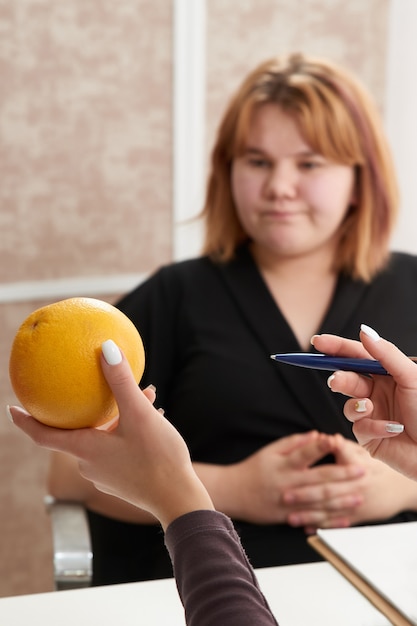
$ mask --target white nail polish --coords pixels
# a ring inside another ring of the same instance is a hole
[[[120,364],[122,360],[122,356],[120,351],[118,347],[113,340],[108,340],[102,343],[102,350],[104,357],[106,361],[109,365],[115,365]]]
[[[327,384],[330,389],[331,389],[331,384],[333,381],[335,377],[335,376],[333,373],[332,376],[331,374],[327,380]]]
[[[8,418],[8,419],[12,424],[14,423],[12,414],[11,413],[9,405],[7,405],[6,408],[6,414]]]
[[[380,340],[380,336],[379,335],[374,329],[369,326],[365,324],[361,324],[361,331],[365,334],[371,339],[376,342]]]
[[[367,409],[366,404],[366,400],[358,400],[355,404],[355,411],[359,413],[364,412],[366,412]]]
[[[387,423],[385,427],[386,432],[399,434],[403,432],[404,430],[404,426],[403,424],[393,423]]]

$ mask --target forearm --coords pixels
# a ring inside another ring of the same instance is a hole
[[[240,476],[238,464],[228,465],[220,465],[204,463],[193,463],[193,468],[210,495],[216,510],[220,511],[226,515],[235,519],[241,518],[243,514],[241,503],[242,496],[242,490],[239,484],[240,480]]]
[[[205,626],[211,624],[250,626],[269,626],[277,624],[259,587],[256,578],[230,520],[222,514],[215,511],[196,511],[176,519],[167,527],[165,542],[172,561],[179,594],[185,608],[187,626]]]
[[[394,490],[397,494],[398,493],[401,500],[399,508],[400,512],[405,510],[410,511],[417,512],[417,481],[416,481],[396,472],[398,481],[398,483]]]
[[[132,504],[114,496],[104,493],[95,487],[93,483],[83,478],[78,469],[78,462],[74,457],[60,453],[53,453],[51,457],[48,482],[49,493],[56,498],[61,499],[81,502],[90,510],[103,515],[126,522],[142,524],[155,524],[160,523],[165,529],[172,520],[190,511],[213,508],[213,504],[204,486],[192,470],[181,475],[181,484],[177,486],[168,482],[166,494],[160,498],[160,505],[154,509],[156,517],[150,513],[138,507],[132,498]]]
[[[123,521],[142,524],[158,524],[156,518],[146,511],[113,496],[108,495],[96,489],[93,483],[85,479],[79,474],[77,458],[61,453],[52,453],[50,462],[48,478],[48,490],[51,495],[58,499],[80,502],[89,509],[100,514]]]

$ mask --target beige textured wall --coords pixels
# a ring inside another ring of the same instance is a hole
[[[0,3],[0,282],[112,275],[145,272],[171,258],[171,84],[172,78],[171,43],[172,4],[164,0],[5,0]],[[0,469],[4,475],[0,485],[0,596],[51,590],[50,535],[42,503],[48,454],[35,448],[4,419],[0,423]],[[0,304],[0,389],[2,405],[15,401],[8,385],[7,366],[10,343],[19,324],[33,309],[47,302],[31,301],[22,303]],[[100,295],[104,299],[113,300],[115,296]]]
[[[111,0],[16,0],[4,3],[1,15],[0,62],[2,90],[0,105],[1,160],[0,213],[0,281],[42,278],[91,275],[148,269],[170,256],[170,195],[171,124],[170,109],[171,75],[171,3],[164,0],[124,0],[118,3]]]
[[[387,29],[390,0],[311,0],[243,0],[239,3],[235,0],[207,0],[208,13],[207,54],[208,64],[207,89],[208,123],[208,138],[210,146],[217,122],[230,95],[239,84],[245,74],[262,61],[276,55],[297,51],[326,57],[346,65],[362,79],[373,95],[382,111],[384,102]]]
[[[172,66],[171,57],[173,0],[0,0],[0,229],[0,283],[40,279],[95,276],[148,271],[171,258],[171,169],[172,147],[171,108]],[[389,0],[302,0],[207,0],[207,146],[211,145],[218,118],[230,94],[247,71],[264,58],[293,49],[324,55],[347,64],[365,80],[382,108],[385,82],[385,57]],[[47,453],[36,448],[4,419],[0,423],[0,468],[3,478],[0,484],[0,596],[51,590],[51,554],[49,524],[42,506]],[[46,302],[33,301],[0,305],[0,391],[2,404],[15,401],[8,385],[7,364],[10,343],[16,329],[29,312]],[[116,295],[102,294],[103,299],[112,301]]]

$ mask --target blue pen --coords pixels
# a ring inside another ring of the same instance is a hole
[[[371,359],[353,358],[331,356],[323,354],[313,353],[284,353],[282,354],[274,354],[270,357],[276,361],[302,367],[316,369],[336,371],[337,370],[351,371],[364,374],[390,375],[379,361]],[[409,357],[414,360],[416,357]]]

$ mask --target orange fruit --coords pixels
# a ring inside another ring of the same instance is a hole
[[[137,329],[124,313],[108,303],[92,298],[76,297],[53,303],[36,310],[29,315],[17,331],[12,345],[9,362],[9,373],[12,386],[18,400],[38,421],[51,426],[69,429],[95,426],[100,426],[118,415],[117,405],[102,371],[100,362],[101,344],[108,339],[113,339],[121,349],[129,362],[138,384],[142,376],[145,363],[143,343]]]

